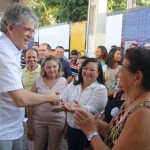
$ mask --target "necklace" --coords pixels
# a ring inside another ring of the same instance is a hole
[[[127,105],[123,111],[123,115],[124,114],[128,107],[135,101],[145,93],[145,91],[139,94]],[[122,123],[124,121],[125,117],[123,116],[121,116],[117,124],[118,125]]]
[[[126,100],[129,99],[127,94],[125,93],[123,93],[120,99],[122,100]]]
[[[125,108],[124,113],[130,105],[140,97],[145,93],[145,91],[141,93],[136,96]]]

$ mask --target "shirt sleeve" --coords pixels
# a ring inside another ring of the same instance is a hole
[[[66,62],[65,69],[67,77],[70,76],[72,76],[72,73],[70,65],[69,66],[68,62]]]
[[[0,57],[0,74],[1,72],[0,79],[0,93],[11,91],[17,90],[18,89],[23,88],[21,78],[22,74],[21,73],[21,67],[19,63],[17,63],[21,60],[18,60],[19,56],[17,57],[15,57],[15,55],[13,53],[9,54],[1,52]]]
[[[73,82],[72,82],[67,85],[67,86],[60,95],[60,97],[64,100],[68,102],[69,96],[70,92],[71,94],[71,90],[73,87]]]
[[[97,112],[99,112],[103,111],[107,103],[108,99],[107,89],[105,87],[103,88],[97,88],[93,89],[92,95],[91,96],[89,100],[86,105],[83,105],[84,109],[89,112],[93,114]]]

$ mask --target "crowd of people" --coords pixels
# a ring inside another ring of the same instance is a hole
[[[95,51],[95,57],[91,58],[86,56],[80,56],[79,51],[75,49],[71,50],[69,61],[64,55],[65,50],[63,46],[57,46],[53,55],[51,53],[51,46],[47,43],[40,43],[35,42],[32,48],[28,48],[28,43],[33,36],[35,25],[38,24],[38,19],[33,10],[22,4],[15,3],[4,11],[0,23],[0,29],[1,33],[0,40],[0,70],[1,74],[0,79],[0,150],[22,150],[23,146],[22,141],[23,135],[28,136],[28,146],[29,150],[61,150],[60,143],[62,135],[66,138],[68,145],[68,150],[121,150],[150,150],[150,145],[149,141],[150,135],[150,130],[148,129],[150,125],[148,119],[150,115],[150,70],[150,50],[146,48],[133,44],[125,51],[120,47],[113,45],[108,52],[105,46],[98,46]],[[23,121],[25,114],[28,119],[24,124],[26,131],[24,134]],[[22,69],[20,63],[23,62]]]

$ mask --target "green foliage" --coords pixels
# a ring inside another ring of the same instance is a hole
[[[109,12],[113,12],[126,9],[127,5],[127,0],[108,0],[107,7]],[[146,6],[150,5],[150,0],[137,0],[136,5],[138,6],[136,7],[142,6]]]
[[[127,0],[108,0],[107,7],[109,12],[112,12],[121,10],[125,9],[127,4]]]
[[[50,25],[55,23],[66,22],[78,22],[87,20],[88,8],[88,0],[32,0],[29,4],[30,7],[33,8],[36,13],[39,17],[40,21],[40,25],[38,26],[43,26]],[[108,0],[108,12],[113,12],[121,10],[126,9],[127,4],[127,0]],[[146,6],[150,4],[150,0],[137,0],[137,6]]]
[[[41,0],[35,0],[37,1],[32,1],[27,5],[30,7],[34,10],[39,18],[39,25],[38,25],[39,27],[49,25],[56,23],[56,20],[53,16],[53,14],[57,12],[58,10],[57,6],[56,8],[55,6],[54,8],[49,6]]]
[[[137,7],[142,6],[146,6],[150,5],[150,0],[137,0]]]
[[[88,4],[88,0],[55,0],[55,2],[52,0],[44,0],[49,2],[47,3],[52,6],[53,5],[54,7],[58,7],[59,8],[58,12],[54,14],[54,18],[55,17],[57,22],[75,22],[80,21],[87,20]]]
[[[29,4],[30,7],[33,8],[36,13],[39,17],[40,21],[40,25],[38,26],[43,26],[52,24],[56,23],[65,22],[77,22],[87,20],[88,6],[88,0],[32,0]]]
[[[88,12],[87,6],[83,6],[75,7],[70,5],[69,7],[61,7],[55,15],[57,22],[71,22],[69,21],[73,22],[77,22],[85,20],[87,20],[87,10]]]

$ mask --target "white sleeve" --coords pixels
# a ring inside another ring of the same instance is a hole
[[[71,92],[71,90],[73,87],[73,82],[72,82],[67,85],[67,86],[60,95],[60,97],[64,100],[68,102],[69,96]]]
[[[103,111],[107,103],[108,99],[107,89],[105,87],[103,88],[97,88],[93,89],[92,95],[91,96],[89,100],[86,104],[87,105],[83,105],[84,109],[89,112],[93,114],[97,112],[99,113],[99,112]]]
[[[1,50],[0,59],[0,93],[16,90],[22,88],[23,88],[21,78],[22,74],[21,73],[21,67],[19,63],[18,62],[22,59],[18,60],[20,55],[19,55],[16,57],[13,53],[7,54],[5,51],[4,54]]]

